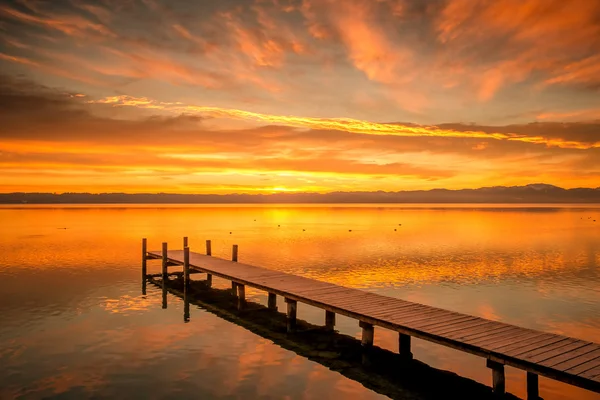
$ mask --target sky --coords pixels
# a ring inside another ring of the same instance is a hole
[[[541,182],[566,187],[600,187],[600,0],[218,0],[7,0],[0,2],[0,192],[254,193],[450,189],[521,185]]]

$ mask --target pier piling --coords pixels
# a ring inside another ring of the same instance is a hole
[[[287,333],[293,333],[296,331],[297,317],[297,301],[289,298],[285,298],[285,302],[287,303]]]
[[[168,257],[167,242],[163,242],[162,245],[162,279],[165,280],[167,279],[167,275]]]
[[[189,247],[185,247],[184,250],[184,266],[183,264],[184,272],[184,292],[190,291],[189,290],[190,278],[189,257]]]
[[[362,362],[366,366],[370,365],[370,354],[373,346],[374,338],[374,325],[361,321],[359,321],[359,325],[362,329],[362,336],[361,343],[363,347]]]
[[[334,312],[327,310],[325,312],[325,327],[327,331],[333,331],[335,326],[335,322],[336,316]]]
[[[527,371],[527,400],[542,400],[539,396],[539,392],[538,375],[534,373]]]
[[[505,377],[504,364],[499,363],[488,359],[487,362],[487,367],[492,370],[492,388],[494,393],[501,395],[505,393]]]
[[[275,293],[270,293],[269,291],[268,296],[268,309],[270,310],[277,311],[277,297]]]
[[[412,359],[413,355],[411,351],[411,337],[412,336],[401,333],[399,333],[399,353],[403,358],[408,359]]]
[[[232,261],[237,262],[238,260],[238,245],[236,244],[234,244],[232,250]]]

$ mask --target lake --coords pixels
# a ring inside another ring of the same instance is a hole
[[[141,294],[141,238],[148,237],[149,249],[160,249],[161,242],[168,241],[170,249],[182,248],[182,237],[188,235],[192,251],[204,251],[204,241],[211,238],[213,255],[229,259],[232,245],[239,244],[239,261],[526,327],[600,342],[600,206],[590,205],[232,205],[105,205],[39,206],[0,206],[0,398],[162,398],[375,399],[384,397],[343,376],[199,308],[192,308],[189,324],[182,321],[183,301],[169,294],[169,308],[161,308],[161,291],[149,285],[146,296]],[[483,359],[413,338],[414,357],[430,365],[491,385],[491,375]],[[544,399],[599,399],[598,394],[540,377],[540,393]],[[507,391],[525,397],[525,372],[507,367]],[[375,345],[393,350],[397,347],[397,333],[376,328]],[[298,317],[314,323],[322,323],[323,311],[299,304]],[[339,316],[336,326],[341,332],[360,337],[357,321]],[[265,303],[265,293],[249,289],[246,296]],[[149,272],[159,272],[160,262],[149,263]],[[215,278],[215,286],[228,287],[228,282]]]

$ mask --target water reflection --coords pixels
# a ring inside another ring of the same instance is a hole
[[[186,325],[180,322],[186,302],[168,301],[170,295],[159,290],[140,296],[140,239],[148,236],[149,248],[158,249],[164,240],[173,248],[180,248],[183,236],[188,236],[192,250],[205,251],[205,239],[212,239],[212,253],[230,259],[232,243],[238,244],[240,261],[493,319],[595,341],[600,337],[600,228],[600,208],[565,207],[539,208],[441,206],[431,209],[420,207],[131,207],[79,207],[0,207],[0,366],[0,398],[54,396],[60,394],[107,397],[133,393],[150,398],[176,393],[181,397],[265,396],[298,398],[337,397],[374,398],[378,396],[351,381],[204,314],[196,312]],[[442,347],[416,341],[413,345],[415,357],[428,363],[489,384],[489,374],[479,360]],[[548,380],[539,380],[544,399],[597,398],[594,394]],[[524,397],[523,373],[507,369],[508,390]],[[378,329],[374,343],[395,350],[398,338]],[[321,324],[323,315],[299,305],[299,317]],[[339,318],[336,325],[346,334],[358,335],[357,323]],[[267,302],[263,294],[247,289],[247,297]],[[148,273],[160,273],[160,262],[148,263]],[[212,382],[226,382],[217,389]]]

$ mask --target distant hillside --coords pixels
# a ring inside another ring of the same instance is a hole
[[[492,203],[600,203],[600,188],[583,188],[567,189],[545,184],[532,184],[524,186],[504,187],[500,186],[458,190],[436,189],[426,191],[372,192],[334,192],[322,194],[314,193],[241,194],[216,195],[212,194],[168,194],[164,193],[150,194],[104,193],[99,194],[81,193],[65,193],[61,194],[43,193],[14,193],[0,194],[0,204],[169,204],[202,204],[221,203],[226,204],[298,203]]]

